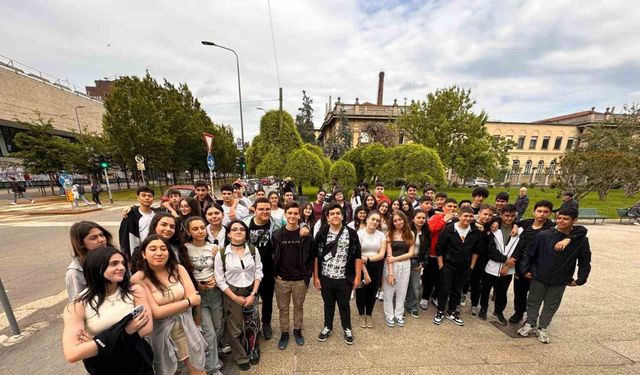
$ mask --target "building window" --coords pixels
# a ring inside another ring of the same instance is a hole
[[[556,165],[556,161],[555,159],[551,161],[549,167],[549,174],[554,174],[555,172]]]
[[[532,136],[530,140],[529,149],[536,149],[537,141],[538,137],[536,136]]]
[[[525,136],[519,136],[516,148],[518,149],[522,149],[524,148]]]
[[[567,141],[566,150],[571,150],[573,147],[574,139],[573,137],[569,137]]]
[[[554,145],[554,150],[560,150],[563,138],[564,137],[556,137]]]
[[[400,134],[399,137],[399,143],[400,145],[404,144],[404,134]]]
[[[506,135],[505,138],[507,141],[513,141],[513,135]]]
[[[369,136],[367,132],[361,132],[360,134],[360,138],[359,142],[364,144],[369,143]]]
[[[494,139],[496,142],[500,142],[501,138],[499,135],[496,135],[495,134]]]
[[[544,171],[544,161],[542,160],[541,159],[538,163],[537,169],[537,173],[540,174],[542,174]]]
[[[513,172],[519,172],[520,168],[520,164],[519,160],[513,160],[512,169]]]
[[[547,150],[549,145],[550,140],[550,136],[544,136],[541,148],[543,150]]]
[[[532,165],[532,161],[528,159],[525,165],[524,172],[525,175],[529,175],[531,173]]]

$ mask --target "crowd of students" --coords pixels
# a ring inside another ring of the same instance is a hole
[[[492,298],[494,319],[500,324],[522,324],[517,333],[523,336],[535,334],[543,344],[551,341],[547,330],[567,288],[586,283],[590,269],[590,250],[585,227],[575,225],[578,208],[568,199],[556,213],[556,222],[550,219],[554,204],[545,200],[534,203],[533,219],[521,219],[528,206],[526,191],[521,189],[517,205],[510,204],[507,192],[497,193],[494,206],[486,203],[488,189],[474,188],[471,199],[459,202],[428,185],[419,198],[417,185],[408,184],[406,196],[392,201],[384,192],[384,184],[376,183],[372,193],[365,184],[355,188],[349,200],[339,188],[332,189],[330,201],[325,190],[318,191],[315,201],[302,205],[295,200],[294,191],[268,192],[257,190],[254,202],[244,197],[242,183],[222,185],[220,200],[212,195],[205,181],[196,181],[192,197],[182,197],[179,191],[169,190],[158,209],[153,207],[154,191],[144,185],[137,190],[138,204],[125,210],[119,233],[119,251],[114,245],[112,235],[97,223],[83,221],[73,225],[70,234],[74,257],[66,273],[66,283],[70,301],[64,312],[63,352],[68,361],[83,360],[90,373],[150,373],[174,375],[179,368],[192,374],[219,374],[223,365],[219,354],[228,352],[241,370],[247,370],[260,361],[259,338],[272,339],[273,297],[277,305],[280,336],[277,347],[286,350],[292,333],[296,345],[305,345],[304,302],[311,283],[321,292],[325,319],[316,339],[326,342],[334,331],[334,315],[337,304],[344,343],[351,345],[355,340],[351,319],[350,300],[355,299],[359,327],[372,330],[377,323],[373,313],[377,299],[383,301],[384,323],[387,327],[405,327],[407,315],[417,319],[434,304],[433,324],[440,325],[446,320],[463,327],[467,295],[470,291],[470,317],[486,320]],[[509,287],[513,281],[514,313],[507,321],[504,315]],[[293,328],[289,317],[293,304]]]

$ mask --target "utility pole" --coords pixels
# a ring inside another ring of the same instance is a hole
[[[279,89],[279,125],[280,129],[282,129],[283,123],[283,91],[281,87]]]

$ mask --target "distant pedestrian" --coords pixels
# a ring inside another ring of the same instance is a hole
[[[85,192],[85,188],[83,184],[73,184],[72,187],[74,202],[75,207],[79,207],[78,202],[81,198],[88,207],[92,204],[84,197]]]
[[[91,188],[92,198],[93,202],[97,205],[98,208],[102,208],[102,204],[100,200],[99,196],[103,189],[100,183],[94,178],[92,178],[91,181]]]
[[[519,195],[515,203],[516,211],[517,215],[516,220],[517,221],[521,220],[528,207],[529,203],[529,198],[527,194],[527,188],[523,186],[519,190]]]
[[[27,191],[25,187],[18,183],[14,177],[10,177],[10,183],[11,189],[14,194],[13,202],[11,204],[15,205],[17,204],[17,200],[20,198],[28,200],[33,204],[36,202],[24,193]]]

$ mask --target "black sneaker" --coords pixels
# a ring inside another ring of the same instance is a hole
[[[437,311],[433,319],[433,323],[437,325],[443,324],[442,323],[442,321],[444,317],[444,312],[440,311]]]
[[[346,344],[351,345],[354,343],[354,338],[351,329],[345,329],[344,332],[344,340]]]
[[[269,323],[264,323],[262,329],[263,336],[265,340],[267,340],[271,339],[273,334],[271,326]]]
[[[249,371],[251,366],[249,362],[245,362],[247,363],[238,364],[239,369],[242,371]]]
[[[294,334],[295,341],[298,346],[303,346],[304,344],[304,338],[302,335],[301,329],[294,329],[293,332],[293,336]]]
[[[283,332],[278,343],[278,347],[281,351],[282,350],[286,349],[287,346],[289,341],[289,337],[290,337],[288,332]]]
[[[503,313],[494,313],[493,315],[496,319],[501,325],[507,325],[507,320],[504,316]]]
[[[487,312],[484,310],[480,310],[480,312],[478,314],[478,318],[479,318],[483,320],[487,320]]]
[[[318,340],[321,342],[323,342],[327,340],[330,335],[331,337],[332,331],[330,328],[326,327],[325,326],[318,336]]]
[[[455,324],[459,326],[463,326],[464,325],[464,321],[459,317],[460,313],[459,311],[456,311],[452,312],[448,312],[446,317],[450,320]]]
[[[523,318],[523,314],[515,312],[509,319],[509,322],[515,324],[519,323]]]

